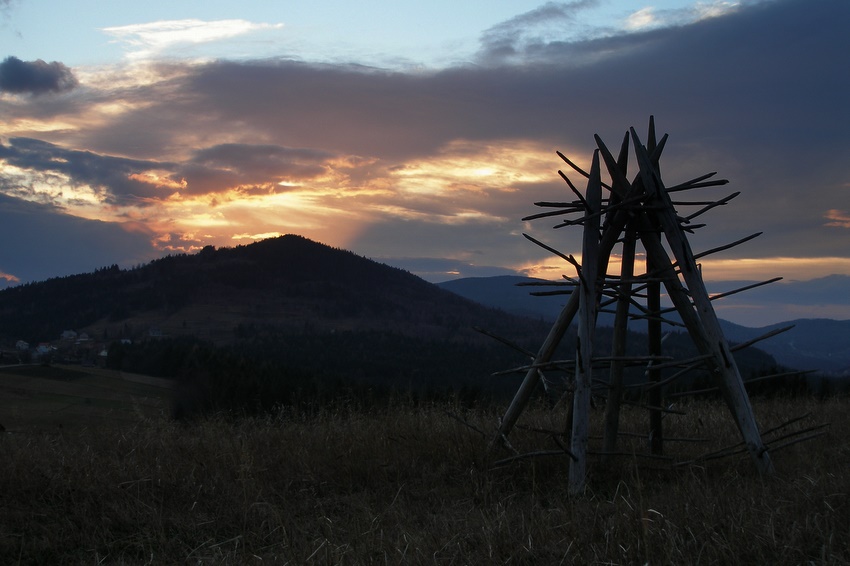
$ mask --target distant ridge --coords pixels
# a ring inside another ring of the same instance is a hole
[[[439,287],[489,307],[498,308],[510,313],[550,321],[554,321],[567,299],[567,295],[535,296],[529,294],[535,291],[547,291],[568,290],[570,289],[551,286],[538,287],[518,285],[522,283],[546,283],[545,280],[520,276],[504,275],[499,276],[462,278],[439,283]]]
[[[726,321],[721,321],[724,332],[729,340],[740,342],[746,341],[764,334],[770,331],[793,325],[792,329],[759,343],[759,348],[773,356],[780,363],[794,368],[818,370],[839,376],[850,377],[850,321],[842,321],[827,319],[798,319],[755,329],[743,327]]]
[[[750,328],[721,320],[726,338],[733,342],[742,342],[755,338],[775,329],[795,325],[791,330],[770,339],[758,343],[757,347],[773,356],[777,362],[790,367],[817,370],[841,376],[850,376],[850,320],[814,319],[796,319],[759,328]],[[543,281],[519,276],[498,276],[460,279],[439,283],[440,287],[487,306],[526,316],[538,317],[547,321],[555,320],[567,296],[541,297],[529,295],[533,291],[554,290],[558,287],[538,287],[516,286],[520,282]],[[759,294],[763,304],[779,304],[783,301],[793,300],[805,305],[826,304],[829,300],[839,304],[850,303],[850,276],[834,275],[806,282],[790,282],[783,285],[769,285],[752,292]],[[713,285],[720,291],[741,287],[751,282],[740,281]],[[733,296],[723,300],[724,304],[735,304],[743,299]],[[601,315],[600,325],[611,324],[613,318]]]

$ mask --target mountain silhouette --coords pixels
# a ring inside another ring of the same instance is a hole
[[[88,273],[22,285],[0,291],[0,336],[7,342],[22,339],[32,343],[57,339],[65,329],[88,333],[92,338],[140,338],[152,331],[167,336],[191,335],[220,344],[232,342],[236,327],[253,324],[270,325],[298,332],[306,327],[315,330],[382,330],[420,337],[457,336],[475,340],[471,327],[477,325],[495,329],[528,326],[528,322],[485,307],[444,290],[404,271],[293,234],[230,248],[206,247],[197,254],[168,256],[126,271],[113,266]]]
[[[757,344],[757,348],[773,356],[783,366],[806,370],[815,370],[839,376],[850,375],[850,320],[814,319],[795,319],[753,329],[721,319],[721,324],[726,338],[732,342],[746,342],[776,329],[793,326],[790,330]],[[530,292],[568,290],[568,287],[535,286],[531,287],[518,284],[543,283],[547,281],[518,276],[498,276],[494,277],[466,278],[439,283],[440,287],[490,307],[503,309],[509,312],[553,321],[566,301],[566,295],[534,296]],[[737,301],[751,304],[774,305],[791,304],[804,305],[845,304],[850,296],[850,277],[835,275],[809,281],[797,281],[763,287],[753,291],[748,299],[740,299],[738,295],[722,299],[725,303],[735,305]],[[728,291],[754,283],[753,281],[736,281],[712,285],[716,291]],[[601,313],[599,319],[600,326],[613,325],[613,316],[609,313]],[[640,331],[645,325],[636,323],[630,327]]]
[[[128,270],[110,266],[88,273],[17,286],[0,291],[0,339],[8,350],[20,339],[33,343],[56,341],[67,329],[84,334],[108,351],[107,364],[114,369],[178,379],[186,388],[184,406],[199,404],[205,410],[251,406],[269,407],[302,398],[307,387],[315,397],[352,386],[394,391],[473,391],[512,396],[521,375],[492,376],[493,372],[525,365],[548,333],[550,324],[540,316],[520,316],[474,302],[399,269],[292,234],[232,248],[207,247],[195,254],[168,256]],[[749,376],[773,369],[775,360],[750,348],[744,357]],[[571,331],[561,344],[556,360],[574,357],[575,337]],[[525,349],[525,354],[473,329],[478,326]],[[692,355],[690,344],[670,342],[671,354]],[[603,331],[597,339],[599,351],[610,351],[610,336]]]

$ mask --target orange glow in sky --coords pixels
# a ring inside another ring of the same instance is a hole
[[[169,253],[194,252],[207,245],[230,246],[291,232],[436,279],[514,272],[552,279],[575,275],[574,267],[522,238],[525,231],[580,260],[582,231],[572,226],[549,232],[559,217],[523,222],[540,201],[570,202],[576,198],[557,173],[561,168],[582,192],[587,182],[554,154],[557,149],[588,171],[598,134],[615,154],[630,126],[643,138],[651,112],[659,135],[671,134],[660,161],[665,182],[672,186],[714,170],[731,185],[676,193],[680,215],[740,190],[740,198],[705,213],[706,229],[694,233],[695,251],[715,248],[760,230],[765,234],[755,242],[703,258],[702,270],[708,280],[812,279],[832,274],[850,275],[850,226],[847,118],[848,77],[835,71],[848,47],[846,0],[768,0],[761,2],[705,2],[670,0],[649,7],[639,1],[482,3],[446,18],[448,2],[415,3],[388,14],[384,7],[338,2],[330,12],[302,3],[147,2],[104,10],[45,0],[0,3],[1,42],[9,55],[0,64],[0,232],[25,242],[0,254],[0,270],[24,281],[115,263],[125,267]],[[37,253],[47,242],[57,248],[56,258]],[[618,274],[617,248],[607,271]],[[633,147],[627,169],[636,174]]]

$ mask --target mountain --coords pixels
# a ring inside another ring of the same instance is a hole
[[[758,343],[757,347],[771,355],[782,365],[802,369],[811,369],[838,375],[850,375],[850,320],[799,319],[753,328],[721,320],[725,335],[732,342],[744,342],[763,335],[770,331],[790,325],[795,326],[791,330]],[[563,287],[539,287],[517,286],[518,283],[541,283],[545,281],[516,276],[459,279],[440,283],[440,287],[487,306],[501,309],[511,313],[538,317],[547,321],[553,321],[566,301],[566,295],[548,296],[531,296],[529,292],[568,289]],[[792,300],[803,306],[850,303],[850,277],[837,275],[806,282],[798,281],[764,286],[749,292],[754,297],[744,299],[736,295],[721,299],[726,309],[731,305],[758,304],[767,308],[775,307],[785,300]],[[711,285],[716,293],[743,287],[753,282],[742,281]],[[613,319],[611,315],[602,314],[599,325],[610,325]]]
[[[850,320],[850,275],[830,275],[825,277],[808,280],[782,280],[741,293],[726,297],[716,303],[718,316],[746,327],[763,327],[779,321],[788,321],[800,319],[821,319]],[[740,288],[755,283],[754,281],[724,281],[706,283],[710,293],[721,293]]]
[[[759,328],[748,328],[725,321],[720,322],[727,340],[738,342],[744,342],[778,329],[794,325],[790,330],[758,343],[758,347],[771,355],[781,364],[796,368],[817,370],[838,376],[850,376],[850,321],[840,321],[828,319],[799,319]]]
[[[742,294],[741,298],[749,296],[748,302],[756,301],[760,303],[779,304],[792,304],[800,306],[835,305],[850,306],[850,276],[837,274],[808,280],[783,280],[759,288],[757,292]],[[751,281],[723,281],[710,284],[716,292],[722,292],[745,286],[755,282]]]
[[[49,341],[68,350],[67,359],[91,360],[99,351],[108,350],[107,365],[115,369],[177,379],[182,385],[180,407],[197,406],[210,410],[256,407],[268,409],[282,403],[310,403],[341,391],[362,390],[367,397],[373,391],[473,391],[509,395],[517,388],[514,378],[492,379],[491,373],[524,364],[528,356],[472,329],[477,325],[528,348],[536,348],[549,329],[546,324],[479,305],[403,271],[299,236],[290,235],[232,248],[205,248],[197,254],[169,256],[126,271],[113,266],[88,273],[17,286],[0,291],[0,344],[6,352],[14,352],[18,339],[34,344]],[[90,337],[86,343],[58,340],[68,329]]]
[[[139,338],[152,330],[165,335],[193,335],[219,344],[232,343],[237,326],[268,324],[298,332],[306,327],[318,331],[379,330],[421,337],[447,336],[447,332],[471,337],[478,335],[468,329],[474,325],[508,327],[518,321],[503,322],[505,316],[439,288],[407,272],[293,234],[233,248],[205,248],[197,254],[169,256],[126,271],[114,266],[93,272],[18,286],[0,291],[0,338],[8,341],[23,339],[33,343],[55,339],[65,330],[84,331],[95,338]]]
[[[126,271],[113,266],[88,273],[17,286],[0,291],[0,340],[6,351],[12,350],[17,340],[61,343],[59,336],[69,329],[89,336],[86,342],[63,341],[70,359],[88,360],[98,352],[108,350],[106,364],[114,369],[178,379],[178,412],[252,408],[271,409],[280,404],[313,405],[341,392],[358,391],[359,398],[401,390],[419,394],[514,395],[520,375],[491,376],[494,372],[527,364],[529,355],[473,330],[479,326],[529,351],[537,351],[551,325],[535,309],[535,301],[552,301],[555,314],[564,297],[528,298],[526,289],[513,287],[513,279],[496,278],[490,300],[505,308],[499,310],[478,303],[398,269],[293,234],[233,248],[205,248],[196,254],[169,256]],[[740,353],[747,376],[763,375],[777,367],[774,358],[754,349]],[[688,358],[694,349],[676,336],[666,342],[669,354]],[[554,359],[570,359],[574,354],[575,336],[572,331],[563,341]],[[598,337],[600,351],[610,350],[610,332]],[[553,370],[548,377],[557,385],[566,374]],[[632,348],[639,348],[642,340],[635,338]],[[675,387],[688,387],[684,379]]]
[[[544,280],[520,276],[504,275],[502,276],[464,278],[438,283],[439,287],[483,305],[504,310],[510,313],[550,321],[554,321],[567,299],[567,295],[533,296],[532,292],[570,291],[571,287],[541,286],[526,286],[520,284],[547,284],[552,283]]]

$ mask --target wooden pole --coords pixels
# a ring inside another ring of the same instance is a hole
[[[528,371],[516,394],[503,417],[496,435],[490,446],[491,452],[499,445],[505,442],[516,421],[530,399],[539,379],[539,372],[534,368]],[[536,360],[542,363],[548,362],[578,312],[580,292],[578,286],[573,292],[551,329],[539,351]],[[634,212],[628,209],[620,208],[605,221],[610,220],[603,231],[598,254],[598,269],[600,273],[606,273],[610,254],[619,239],[629,220],[634,217]],[[615,181],[611,190],[617,194],[621,201],[627,201],[644,192],[638,175],[634,186],[625,179],[625,173],[618,165],[600,139],[596,136],[598,142],[607,166]],[[651,155],[652,159],[658,160],[663,152],[665,136],[661,143],[656,146]],[[583,196],[575,189],[563,173],[559,173],[579,196],[582,203],[586,203]],[[571,163],[563,154],[557,152],[566,162]],[[583,176],[590,177],[587,173],[577,168]],[[624,153],[621,149],[621,159]]]
[[[497,434],[490,446],[490,451],[503,442],[511,430],[530,399],[539,379],[539,370],[535,367],[531,367],[527,372],[518,390],[501,421]],[[535,363],[544,363],[550,361],[557,347],[578,311],[581,284],[573,292],[549,332],[535,358]]]
[[[687,239],[683,233],[674,209],[659,177],[653,168],[647,151],[641,144],[635,130],[630,129],[645,189],[658,202],[666,205],[652,211],[662,227],[669,246],[680,268],[688,290],[669,282],[667,288],[694,341],[703,353],[712,353],[713,372],[717,377],[727,403],[759,472],[766,475],[775,471],[769,454],[761,439],[755,417],[739,371],[731,351],[724,337]],[[670,263],[660,244],[646,246],[653,238],[642,238],[649,257],[652,246],[653,263],[661,268],[662,255]],[[677,276],[675,283],[680,283]]]
[[[648,345],[648,353],[652,356],[661,356],[661,322],[657,314],[660,310],[660,282],[651,280],[647,287],[647,309],[655,315],[647,319]],[[652,454],[663,454],[663,441],[662,414],[660,410],[654,409],[650,411],[650,449]],[[662,404],[660,387],[655,387],[649,390],[648,405],[659,408]],[[648,367],[648,380],[655,384],[661,381],[661,371],[653,367],[653,363],[651,361]]]
[[[617,303],[612,343],[612,358],[616,359],[625,355],[628,332],[629,317],[633,282],[636,236],[633,229],[626,228],[622,249],[620,286],[617,295]],[[622,361],[612,361],[609,373],[609,385],[604,418],[603,451],[607,453],[616,452],[619,427],[620,406],[623,388],[623,375],[626,364]],[[606,229],[610,227],[616,216],[615,206],[622,203],[621,196],[628,192],[627,187],[619,187],[619,192],[612,190],[609,199],[609,206],[604,225]],[[627,131],[622,142],[616,165],[623,178],[627,176],[630,138]]]
[[[628,331],[629,312],[630,308],[636,243],[636,236],[634,230],[629,229],[626,233],[623,244],[621,271],[622,282],[619,288],[619,294],[616,311],[612,343],[612,359],[625,356]],[[609,386],[606,404],[603,449],[606,453],[616,452],[619,423],[620,408],[623,386],[623,375],[626,364],[622,361],[612,361],[609,374]]]
[[[587,221],[584,226],[581,279],[582,283],[577,291],[580,295],[578,337],[576,349],[575,390],[573,401],[573,412],[570,451],[575,459],[570,462],[569,475],[569,491],[573,494],[581,493],[585,488],[592,377],[593,338],[595,330],[597,302],[598,257],[600,238],[601,185],[599,151],[595,150],[591,170],[586,192],[586,199],[588,204]]]
[[[660,282],[656,280],[650,280],[647,285],[647,310],[651,313],[647,319],[648,349],[650,355],[661,356]],[[648,403],[655,408],[650,411],[650,449],[652,454],[663,455],[663,439],[661,402],[661,387],[650,388]],[[654,118],[652,115],[649,122],[646,150],[651,154],[657,146]],[[661,371],[653,368],[650,361],[648,372],[649,382],[658,383],[661,379]],[[660,175],[660,160],[649,158],[654,170]],[[653,233],[644,235],[649,238],[660,238],[660,234]]]

